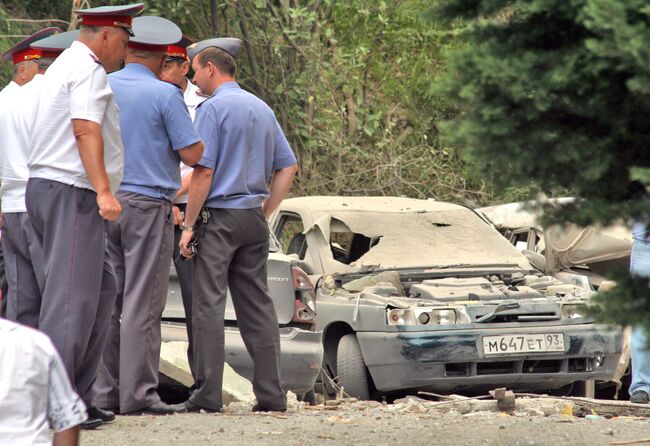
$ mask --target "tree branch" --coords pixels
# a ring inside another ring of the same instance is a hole
[[[251,66],[252,73],[255,84],[257,87],[258,93],[266,97],[265,92],[260,80],[259,70],[255,55],[254,50],[251,44],[251,37],[249,32],[244,9],[241,1],[237,1],[236,4],[237,11],[239,18],[240,27],[245,46],[247,51],[249,62]]]
[[[210,0],[210,5],[211,15],[210,15],[212,31],[215,36],[218,34],[219,27],[218,24],[218,0]]]

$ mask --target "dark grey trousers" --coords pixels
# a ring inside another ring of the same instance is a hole
[[[28,215],[43,249],[44,282],[39,323],[39,329],[48,335],[59,352],[74,388],[88,406],[92,401],[92,387],[103,350],[116,292],[115,278],[112,267],[105,257],[106,241],[104,221],[99,215],[96,200],[96,194],[92,191],[45,179],[30,178],[27,185],[26,198]]]
[[[261,209],[240,210],[230,209],[211,209],[209,222],[197,230],[199,255],[194,259],[193,292],[192,296],[195,373],[197,388],[190,398],[191,402],[205,408],[216,410],[222,408],[222,387],[224,360],[224,314],[228,286],[231,293],[239,329],[247,349],[254,363],[253,388],[259,404],[270,409],[286,409],[286,396],[281,387],[279,373],[280,345],[277,315],[267,290],[266,263],[268,255],[269,229]]]
[[[185,314],[186,328],[188,339],[188,349],[187,354],[191,372],[193,377],[195,377],[194,367],[193,352],[192,319],[192,262],[180,256],[179,244],[182,232],[178,226],[174,226],[174,237],[173,254],[174,264],[181,290],[181,296]],[[175,205],[184,213],[186,209],[186,204],[180,203]]]
[[[44,279],[43,278],[43,256],[42,247],[26,212],[20,213],[3,213],[3,226],[2,241],[8,285],[8,302],[6,318],[38,329]]]
[[[105,408],[118,408],[122,414],[145,408],[161,400],[157,392],[161,339],[160,319],[164,308],[169,280],[169,268],[172,254],[173,226],[171,218],[171,202],[129,192],[118,192],[116,196],[123,209],[118,221],[107,223],[108,247],[109,255],[115,269],[118,292],[110,324],[109,335],[95,387],[95,405]]]

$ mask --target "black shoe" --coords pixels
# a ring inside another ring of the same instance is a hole
[[[634,391],[630,398],[630,402],[632,403],[641,404],[648,404],[649,402],[649,396],[647,392],[638,390],[640,391]]]
[[[90,430],[95,429],[100,426],[104,424],[104,421],[99,418],[90,418],[90,416],[87,420],[82,423],[81,422],[80,428],[86,430]]]
[[[258,403],[252,407],[252,411],[255,412],[286,412],[287,408],[286,406],[282,406],[274,407],[276,408],[261,405]]]
[[[223,409],[211,409],[200,406],[194,403],[189,400],[185,401],[185,402],[173,405],[172,406],[177,413],[185,413],[198,412],[203,411],[209,413],[221,413]]]
[[[167,404],[162,401],[157,401],[159,402],[154,403],[147,407],[129,412],[129,415],[139,415],[143,414],[156,415],[170,415],[176,413],[172,406]]]
[[[90,419],[97,418],[105,422],[110,422],[115,420],[115,415],[114,411],[102,409],[94,406],[90,406],[87,410],[89,420]]]

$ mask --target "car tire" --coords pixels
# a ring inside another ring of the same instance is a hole
[[[361,348],[355,334],[349,334],[344,336],[339,340],[337,352],[337,362],[338,382],[339,386],[343,387],[345,393],[350,396],[362,400],[370,400],[370,395],[368,377],[368,372],[362,356]]]

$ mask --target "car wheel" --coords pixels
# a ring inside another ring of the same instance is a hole
[[[360,400],[370,400],[370,395],[368,381],[368,372],[364,362],[359,344],[355,334],[349,334],[342,337],[339,342],[337,352],[337,361],[338,383],[343,388],[345,393]]]

